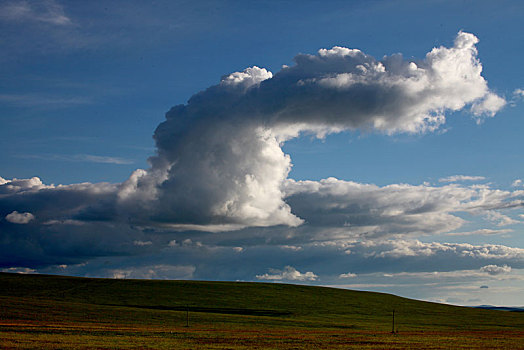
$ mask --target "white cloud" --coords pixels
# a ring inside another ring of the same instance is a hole
[[[381,187],[370,184],[364,184],[330,178],[317,181],[300,181],[288,180],[283,188],[286,200],[296,215],[306,220],[310,226],[324,227],[323,233],[326,239],[349,237],[364,237],[369,238],[390,235],[407,235],[436,234],[457,231],[466,221],[454,213],[468,212],[474,215],[483,214],[491,225],[496,216],[496,223],[511,223],[510,218],[493,210],[523,206],[523,193],[497,190],[486,187],[449,185],[438,187],[419,185],[395,184]]]
[[[220,84],[225,86],[229,86],[240,87],[244,89],[260,84],[263,81],[272,78],[272,73],[263,68],[260,68],[256,66],[252,66],[254,67],[247,68],[242,72],[235,72],[223,77]]]
[[[151,246],[153,243],[150,241],[145,241],[137,240],[133,241],[133,243],[135,246]]]
[[[518,187],[522,185],[522,181],[521,179],[517,179],[512,183],[512,187]]]
[[[37,191],[43,189],[54,188],[54,185],[44,185],[39,177],[33,177],[29,179],[20,179],[14,178],[10,180],[2,178],[0,182],[0,194],[13,193],[28,191]]]
[[[487,115],[493,117],[500,109],[506,105],[506,102],[504,98],[500,97],[493,93],[489,93],[483,98],[479,101],[474,103],[471,108],[472,111],[475,116]]]
[[[358,242],[353,243],[348,246],[355,253],[357,250],[368,257],[395,258],[395,259],[407,257],[426,257],[439,255],[446,256],[450,259],[455,260],[459,258],[471,257],[477,259],[508,259],[522,262],[524,258],[524,249],[520,248],[492,244],[476,245],[465,243],[458,243],[422,242],[418,240],[400,240],[382,240]]]
[[[445,178],[441,178],[440,177],[439,182],[450,182],[469,181],[480,181],[485,180],[485,177],[481,176],[476,176],[458,175],[453,175],[455,176],[450,176]]]
[[[31,213],[27,212],[21,213],[14,211],[9,214],[5,216],[5,219],[10,222],[16,224],[26,224],[35,219],[35,216]]]
[[[348,272],[349,273],[344,273],[339,275],[339,278],[353,278],[357,277],[357,274]]]
[[[181,244],[182,246],[189,247],[199,247],[197,248],[203,247],[203,246],[202,242],[198,241],[192,242],[194,241],[189,238],[183,240]]]
[[[524,89],[523,89],[518,88],[513,91],[513,95],[520,98],[524,98]]]
[[[496,265],[485,265],[487,266],[483,266],[480,270],[482,272],[488,273],[490,275],[494,275],[505,274],[511,272],[511,267],[507,265],[500,266]]]
[[[8,1],[0,6],[0,19],[4,21],[29,22],[39,22],[59,26],[68,26],[72,24],[71,20],[65,13],[62,6],[53,0],[43,0],[39,1]]]
[[[467,256],[472,257],[479,259],[514,259],[520,262],[524,257],[524,249],[516,247],[510,247],[501,245],[487,244],[479,246],[476,246],[465,243],[461,244],[458,244],[454,247],[459,254],[463,256]]]
[[[43,183],[39,177],[33,177],[28,179],[19,179],[15,178],[11,179],[2,179],[0,186],[0,195],[11,195],[20,194],[26,192],[27,197],[31,194],[44,193],[57,195],[68,193],[97,195],[95,194],[106,194],[110,193],[114,196],[119,185],[112,184],[103,182],[94,184],[89,182],[67,185],[47,185]],[[55,207],[58,203],[50,203]]]
[[[301,246],[289,245],[281,245],[280,247],[283,249],[295,251],[299,251],[303,249]]]
[[[505,226],[513,224],[521,223],[521,221],[515,220],[511,218],[506,215],[500,213],[500,212],[490,210],[492,211],[486,211],[486,218],[491,221],[496,223],[498,227],[499,226]]]
[[[301,281],[314,281],[319,277],[312,272],[301,273],[291,266],[286,266],[283,270],[269,269],[270,273],[266,273],[262,275],[256,275],[256,278],[260,280],[280,280]]]
[[[514,232],[514,230],[510,229],[479,229],[479,230],[460,232],[455,232],[446,234],[446,235],[451,236],[459,236],[478,235],[491,235],[504,234]]]
[[[448,251],[454,249],[448,245],[435,242],[431,243],[424,243],[417,240],[409,241],[399,240],[391,241],[387,242],[392,246],[389,250],[385,250],[380,252],[375,256],[382,257],[387,257],[398,258],[402,257],[423,256],[431,256],[435,254],[440,251]],[[369,255],[375,255],[374,252]]]

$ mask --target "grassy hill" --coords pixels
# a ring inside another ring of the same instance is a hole
[[[387,294],[295,285],[266,283],[94,279],[39,275],[0,274],[0,348],[28,347],[61,348],[65,347],[128,348],[307,348],[450,348],[524,348],[524,313],[467,308],[412,300]],[[391,334],[393,309],[395,313],[396,334]]]

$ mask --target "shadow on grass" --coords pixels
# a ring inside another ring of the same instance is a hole
[[[293,314],[288,311],[274,310],[256,309],[234,308],[205,307],[193,306],[157,306],[135,305],[104,304],[102,304],[106,306],[127,307],[145,309],[161,310],[176,311],[182,311],[197,312],[206,313],[229,314],[243,315],[256,316],[289,316]]]

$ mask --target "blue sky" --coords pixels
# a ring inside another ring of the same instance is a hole
[[[4,1],[0,3],[0,148],[0,234],[4,255],[0,262],[4,270],[110,277],[264,280],[328,285],[396,293],[403,296],[461,304],[517,305],[524,290],[523,196],[524,161],[523,120],[523,4],[518,1],[327,1],[187,2],[175,1],[137,2]],[[428,73],[439,64],[457,68],[443,71],[441,79],[419,71],[417,85],[406,68],[411,61]],[[416,122],[420,116],[446,116],[430,131],[428,120]],[[362,50],[363,56],[335,50],[318,53],[336,46]],[[392,56],[402,53],[402,68],[395,68]],[[426,54],[441,47],[433,66]],[[292,90],[311,83],[311,90]],[[165,115],[173,106],[187,104],[180,108]],[[468,47],[460,52],[460,39]],[[298,76],[296,85],[285,84]],[[367,71],[355,67],[360,61]]]

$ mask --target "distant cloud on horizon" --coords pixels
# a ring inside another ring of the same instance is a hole
[[[287,266],[282,270],[274,269],[270,269],[270,272],[262,275],[256,275],[256,278],[260,280],[270,280],[277,281],[281,280],[288,281],[315,281],[318,277],[317,275],[310,271],[303,273],[300,272],[291,266]]]

